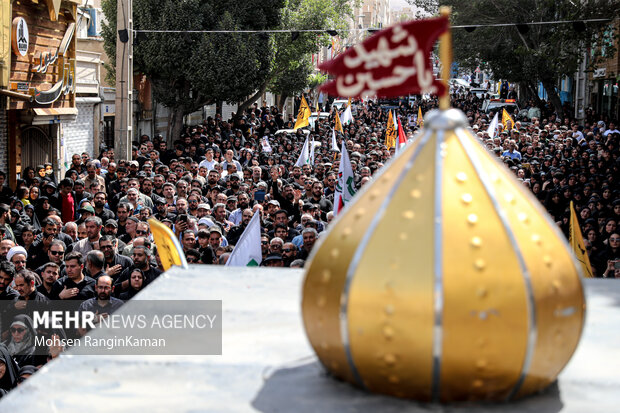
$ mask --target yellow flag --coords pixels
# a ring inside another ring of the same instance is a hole
[[[423,127],[424,125],[423,117],[421,109],[421,106],[418,107],[418,112],[417,123],[418,127]]]
[[[310,125],[308,120],[310,116],[311,111],[303,95],[302,98],[297,118],[294,128],[295,129]]]
[[[389,111],[388,124],[387,122],[386,137],[385,144],[388,149],[392,148],[396,146],[396,132],[394,120],[392,115],[392,111]]]
[[[350,107],[351,105],[351,99],[349,96],[347,106]]]
[[[335,130],[340,132],[340,133],[344,134],[343,129],[339,115],[338,111],[336,108],[335,124],[334,128]]]
[[[165,225],[154,218],[150,218],[148,221],[155,245],[157,246],[157,251],[163,267],[163,271],[167,271],[172,266],[176,265],[185,268],[189,267],[188,266],[185,255],[179,241],[173,232]]]
[[[316,110],[315,110],[318,114],[319,112],[319,106],[318,97],[316,103],[315,107],[316,105]]]
[[[577,217],[574,208],[572,200],[570,203],[570,215],[569,238],[569,243],[571,246],[577,259],[582,267],[584,276],[587,278],[592,278],[594,277],[589,259]]]
[[[505,109],[501,109],[503,110],[502,115],[502,123],[505,131],[509,130],[514,129],[515,125],[515,122]],[[510,127],[508,127],[508,121],[510,121]]]

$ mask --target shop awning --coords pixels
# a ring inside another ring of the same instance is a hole
[[[33,108],[34,116],[32,120],[32,125],[40,125],[62,123],[66,123],[73,122],[77,118],[78,110],[77,108]]]

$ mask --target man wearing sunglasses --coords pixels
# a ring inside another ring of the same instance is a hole
[[[59,240],[54,240],[51,244],[48,251],[48,263],[52,263],[56,264],[59,268],[60,273],[60,277],[66,276],[64,258],[66,250],[66,246],[65,243]],[[47,262],[37,268],[35,271],[37,274],[41,276],[43,271],[47,264]]]

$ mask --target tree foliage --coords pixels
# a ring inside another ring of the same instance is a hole
[[[302,30],[335,29],[342,38],[347,36],[347,18],[352,16],[351,0],[286,0],[281,16],[280,30],[295,30],[294,34],[288,32],[276,33],[272,35],[274,52],[270,71],[265,84],[266,89],[276,94],[290,96],[299,93],[308,86],[310,76],[313,70],[311,59],[312,54],[318,52],[321,46],[329,46],[332,37],[327,33],[306,32]],[[253,103],[249,100],[246,105]]]
[[[310,55],[318,51],[319,46],[329,44],[329,34],[301,32],[294,41],[290,33],[240,33],[138,33],[134,42],[134,71],[146,74],[152,80],[154,98],[169,108],[187,114],[215,101],[244,102],[248,107],[266,90],[285,95],[297,94],[307,86],[312,69]],[[346,16],[351,14],[350,0],[262,0],[258,2],[245,0],[133,0],[134,26],[135,30],[177,30],[181,32],[207,30],[262,30],[283,29],[298,30],[335,28],[346,36]],[[102,28],[106,53],[114,60],[117,31],[116,22],[116,0],[103,0],[102,6],[110,22]]]
[[[555,90],[555,86],[562,77],[573,74],[589,49],[600,50],[599,45],[603,39],[602,33],[609,29],[609,25],[600,23],[576,24],[559,24],[527,25],[523,23],[580,20],[599,18],[614,19],[620,12],[616,0],[522,0],[510,2],[500,2],[493,0],[446,0],[441,3],[452,7],[453,13],[452,25],[476,25],[521,23],[518,27],[512,25],[503,27],[480,27],[473,30],[453,29],[455,59],[462,67],[473,68],[485,62],[497,78],[507,79],[512,82],[520,82],[533,92],[538,81],[543,83],[556,109],[562,113],[560,100]],[[437,13],[437,2],[433,0],[422,0],[423,6],[431,13]],[[607,57],[612,50],[608,46]],[[597,63],[594,58],[590,63]],[[420,3],[415,0],[411,3]]]
[[[253,93],[262,83],[269,71],[272,57],[272,48],[268,35],[252,33],[138,33],[134,43],[134,69],[149,76],[152,81],[155,99],[166,106],[187,114],[216,101],[238,101]],[[135,30],[177,30],[182,32],[204,30],[263,30],[278,27],[280,19],[279,12],[284,0],[263,0],[259,2],[211,0],[133,0],[134,26]],[[116,27],[111,22],[104,30],[103,34],[106,41],[106,52],[111,55],[116,36]],[[116,3],[116,0],[104,0],[104,5],[111,9],[107,3]]]

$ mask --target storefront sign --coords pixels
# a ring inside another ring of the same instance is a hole
[[[29,46],[29,37],[28,26],[24,18],[20,17],[16,17],[13,21],[12,26],[12,46],[13,52],[17,55],[26,56]]]
[[[58,62],[59,72],[61,76],[59,81],[48,90],[44,91],[35,88],[34,98],[37,103],[42,104],[50,104],[57,100],[61,95],[65,95],[74,91],[75,85],[75,70],[74,65],[64,58],[75,31],[75,23],[70,23],[58,49],[54,54],[50,53],[45,53],[46,58],[41,56],[36,70],[40,72],[45,72],[50,64],[57,61],[59,57],[63,58]]]
[[[599,69],[595,69],[593,74],[593,78],[598,78],[605,77],[606,75],[606,68],[597,68]]]

